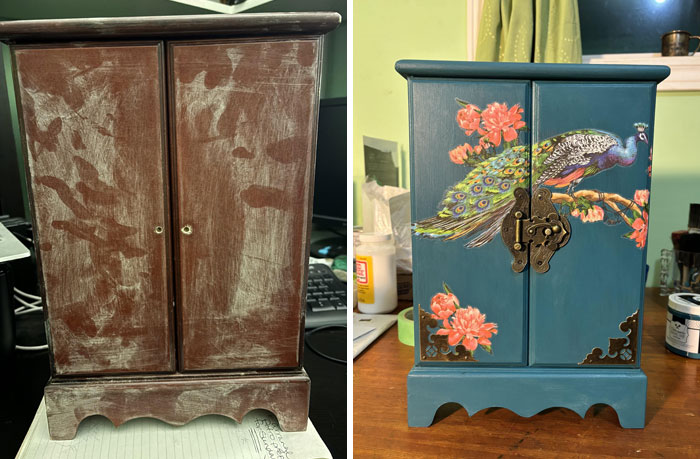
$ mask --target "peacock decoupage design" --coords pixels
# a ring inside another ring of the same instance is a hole
[[[624,222],[630,229],[623,237],[635,242],[638,248],[645,248],[647,235],[649,190],[637,190],[631,200],[618,194],[586,189],[576,190],[582,181],[616,166],[627,167],[636,162],[638,142],[649,143],[646,131],[648,125],[640,122],[630,126],[632,135],[624,139],[616,134],[596,129],[583,129],[566,132],[539,142],[532,147],[532,166],[529,161],[530,150],[528,145],[518,145],[518,132],[528,128],[522,118],[523,110],[518,103],[510,107],[505,103],[493,102],[484,109],[456,98],[459,108],[455,121],[468,137],[478,133],[478,142],[474,145],[467,142],[449,151],[449,159],[455,164],[469,168],[464,179],[447,189],[438,207],[437,215],[414,223],[412,229],[415,235],[442,240],[466,239],[465,248],[475,248],[491,242],[500,231],[502,221],[515,204],[514,191],[517,187],[529,189],[532,180],[532,195],[541,186],[551,187],[559,191],[552,193],[552,202],[559,207],[559,212],[580,219],[583,223],[602,222],[612,225]]]
[[[459,107],[455,120],[468,138],[477,133],[478,139],[474,145],[468,141],[449,151],[449,160],[466,169],[465,179],[447,188],[435,216],[413,223],[412,230],[418,236],[446,241],[464,238],[468,249],[480,247],[490,242],[499,234],[502,222],[515,203],[514,190],[520,188],[529,189],[532,181],[532,196],[540,186],[553,188],[552,201],[561,213],[579,219],[584,223],[602,222],[609,225],[623,223],[631,229],[621,236],[632,241],[641,249],[645,247],[647,237],[649,190],[636,190],[632,198],[598,190],[576,189],[586,179],[616,166],[627,167],[636,162],[638,142],[650,143],[646,132],[648,125],[640,122],[630,126],[629,136],[625,138],[613,133],[596,129],[582,129],[566,132],[541,141],[532,147],[532,164],[530,164],[530,146],[518,144],[518,133],[527,129],[520,103],[509,107],[507,103],[494,102],[483,108],[456,98]],[[444,293],[438,293],[430,300],[432,313],[424,311],[419,305],[422,360],[454,360],[475,362],[474,354],[479,347],[493,355],[491,339],[498,331],[496,323],[485,323],[485,315],[474,307],[460,308],[458,299],[444,282]]]

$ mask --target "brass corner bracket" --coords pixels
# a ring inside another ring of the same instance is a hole
[[[552,192],[545,188],[539,188],[535,191],[534,198],[531,200],[527,190],[523,188],[514,189],[515,204],[503,220],[501,231],[502,239],[510,251],[513,257],[512,267],[515,272],[522,272],[529,262],[537,273],[546,273],[549,269],[549,261],[557,250],[567,244],[571,234],[571,227],[566,217],[558,213],[551,200]]]

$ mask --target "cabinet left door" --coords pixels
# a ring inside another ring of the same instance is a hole
[[[157,42],[124,45],[84,44],[80,46],[18,47],[14,48],[14,60],[32,201],[32,206],[54,374],[63,375],[155,372],[170,372],[175,370],[173,339],[167,167],[165,144],[163,65],[162,45]]]

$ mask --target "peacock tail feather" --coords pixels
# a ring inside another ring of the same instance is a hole
[[[525,146],[515,146],[476,165],[463,180],[457,183],[446,191],[436,216],[414,223],[413,232],[421,236],[451,240],[464,237],[471,238],[466,247],[478,247],[491,241],[500,230],[501,221],[513,206],[513,190],[519,187],[529,188],[529,148]]]

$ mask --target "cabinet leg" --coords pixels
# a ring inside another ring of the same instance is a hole
[[[72,413],[62,412],[60,413],[54,413],[51,415],[47,415],[48,427],[50,438],[53,440],[72,440],[76,435],[80,423],[83,419],[78,419]]]
[[[620,425],[624,428],[645,428],[645,403],[638,403],[636,404],[630,404],[622,406],[619,404],[615,404],[611,405],[617,414]]]

